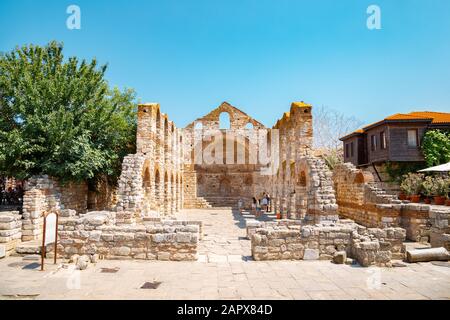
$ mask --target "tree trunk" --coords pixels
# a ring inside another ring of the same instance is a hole
[[[438,247],[440,248],[420,249],[407,251],[407,261],[411,263],[416,262],[442,261],[447,261],[450,259],[450,255],[446,249],[442,247]]]

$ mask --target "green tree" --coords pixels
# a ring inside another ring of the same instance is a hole
[[[110,90],[104,77],[107,66],[98,66],[96,59],[89,62],[72,57],[64,60],[62,43],[52,42],[44,47],[32,45],[18,47],[11,52],[0,55],[0,174],[23,179],[36,174],[47,174],[58,178],[63,181],[92,180],[104,174],[115,180],[120,173],[121,161],[126,154],[135,152],[135,134],[136,130],[135,95],[134,90],[126,89],[122,92],[117,89]]]
[[[446,163],[450,161],[450,133],[445,131],[439,130],[431,130],[427,131],[424,137],[422,145],[422,150],[426,161],[428,166],[433,166],[442,164]]]

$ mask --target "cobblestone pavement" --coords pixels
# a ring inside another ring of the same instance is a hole
[[[450,299],[450,264],[417,263],[395,268],[363,268],[358,266],[336,265],[328,261],[279,261],[257,262],[249,260],[250,248],[250,241],[245,239],[244,219],[250,219],[249,215],[232,214],[230,210],[188,210],[179,217],[204,220],[204,230],[205,236],[200,248],[200,258],[198,262],[100,261],[83,271],[75,271],[62,264],[52,265],[50,259],[44,272],[39,272],[39,261],[25,261],[20,257],[11,257],[0,260],[0,299]],[[160,282],[158,289],[139,289],[146,282]],[[116,269],[117,273],[104,273],[101,268]]]

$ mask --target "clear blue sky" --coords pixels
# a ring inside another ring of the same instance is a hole
[[[153,1],[127,0],[58,0],[50,1],[0,0],[0,51],[8,51],[16,46],[29,43],[44,44],[51,40],[64,41],[66,54],[89,58],[96,57],[100,62],[109,64],[107,78],[113,86],[134,88],[142,102],[160,102],[163,111],[180,127],[203,115],[226,100],[271,127],[293,101],[303,100],[317,106],[324,105],[341,111],[369,123],[393,113],[420,110],[450,111],[450,0],[320,0],[316,1],[254,0]],[[382,30],[368,30],[366,26],[366,8],[372,4],[380,5],[382,15]],[[81,30],[66,29],[66,9],[71,3],[81,7]]]

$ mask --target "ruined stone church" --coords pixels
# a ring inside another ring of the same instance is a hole
[[[119,183],[117,211],[128,217],[130,212],[143,215],[165,216],[173,214],[184,208],[235,207],[240,199],[249,207],[253,197],[260,199],[264,193],[269,194],[276,211],[289,218],[319,221],[323,218],[333,220],[337,219],[337,207],[331,180],[331,173],[322,160],[312,155],[312,106],[303,102],[293,102],[291,108],[270,129],[229,103],[225,102],[203,117],[195,120],[184,128],[177,128],[167,115],[162,113],[159,104],[141,104],[138,108],[137,153],[124,158],[122,175]],[[229,124],[225,127],[221,125],[220,118],[224,115],[228,116]]]

